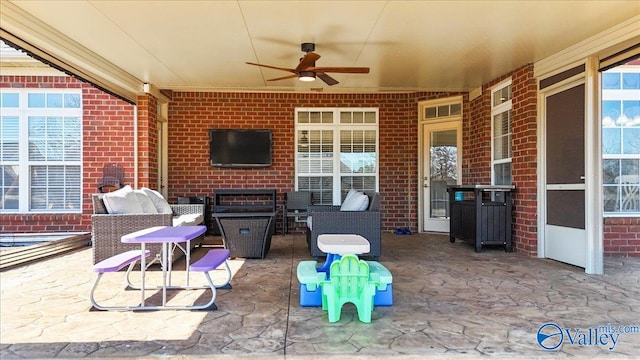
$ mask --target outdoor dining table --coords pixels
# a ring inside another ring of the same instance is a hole
[[[167,226],[156,226],[131,233],[121,237],[122,243],[140,244],[142,253],[145,253],[146,244],[155,243],[162,243],[161,257],[162,277],[163,279],[161,288],[162,292],[162,305],[157,307],[158,309],[167,308],[167,289],[185,289],[204,288],[202,287],[189,287],[189,281],[190,247],[190,241],[205,233],[206,231],[206,226],[179,226],[175,227]],[[186,259],[186,281],[185,286],[171,286],[171,274],[172,268],[171,259],[171,255],[176,246],[180,248],[185,253]],[[145,308],[145,275],[147,266],[145,257],[141,256],[141,271],[142,283],[140,288],[141,292],[141,301],[140,308]],[[185,247],[178,246],[181,243],[185,243]],[[173,309],[177,307],[169,307]]]
[[[327,254],[325,263],[318,268],[318,271],[322,271],[328,274],[332,262],[339,259],[345,255],[356,255],[368,253],[370,250],[370,242],[361,235],[351,234],[322,234],[318,236],[317,243],[319,249]]]

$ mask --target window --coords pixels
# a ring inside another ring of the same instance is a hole
[[[81,124],[82,114],[80,90],[0,89],[0,212],[15,212],[19,213],[40,212],[81,212],[81,168],[82,140]]]
[[[492,105],[491,109],[492,121],[492,183],[495,185],[510,185],[512,182],[511,165],[512,130],[511,126],[512,108],[512,91],[511,80],[498,85],[492,88]]]
[[[378,110],[369,108],[345,109],[311,109],[301,108],[296,110],[296,189],[313,192],[313,200],[315,204],[339,204],[350,189],[377,191],[378,183]]]
[[[624,65],[602,72],[602,143],[603,165],[603,187],[604,209],[605,215],[640,215],[640,65]]]
[[[425,107],[423,111],[424,111],[424,119],[431,119],[461,115],[462,107],[462,103],[453,103],[451,104],[444,104],[442,105]]]

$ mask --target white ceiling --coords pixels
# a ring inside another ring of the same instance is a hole
[[[285,90],[307,91],[311,88],[344,92],[469,90],[523,65],[543,59],[640,14],[640,1],[562,1],[251,1],[49,0],[2,0],[0,4],[7,10],[23,10],[31,21],[41,22],[56,30],[33,38],[32,28],[13,18],[0,22],[0,27],[52,53],[70,53],[55,40],[67,37],[111,63],[142,83],[150,83],[161,89],[186,90]],[[304,53],[299,49],[302,42],[316,42],[316,53],[322,55],[317,66],[364,66],[372,68],[369,74],[330,74],[341,83],[331,87],[318,80],[312,83],[305,83],[292,79],[268,83],[265,79],[288,75],[284,72],[246,65],[246,61],[293,68]]]

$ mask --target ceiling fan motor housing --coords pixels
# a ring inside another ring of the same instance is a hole
[[[308,52],[315,51],[315,44],[313,43],[302,43],[301,46],[301,50],[305,52]]]

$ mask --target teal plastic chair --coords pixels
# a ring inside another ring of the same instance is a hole
[[[352,303],[356,306],[358,313],[358,317],[361,322],[370,323],[373,309],[373,300],[376,290],[377,282],[369,280],[370,274],[369,265],[364,261],[359,259],[354,255],[346,255],[339,260],[332,263],[330,269],[330,278],[321,282],[322,290],[322,308],[328,312],[329,322],[336,322],[340,320],[341,312],[342,308],[345,303]]]

